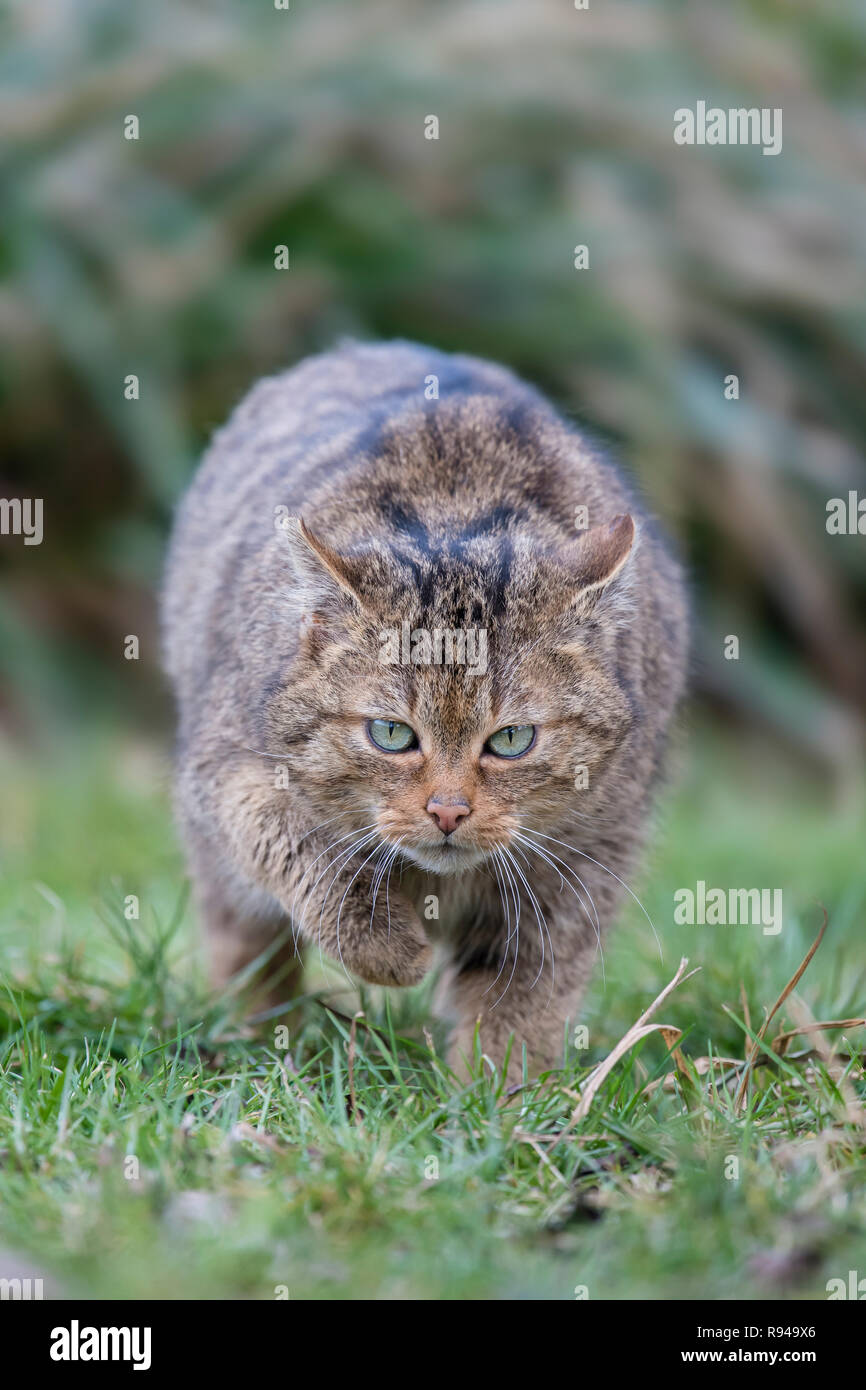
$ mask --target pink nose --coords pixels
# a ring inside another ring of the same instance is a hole
[[[451,834],[456,828],[459,822],[470,815],[471,811],[467,802],[459,800],[444,802],[434,797],[427,803],[426,810],[436,821],[440,829],[446,836]]]

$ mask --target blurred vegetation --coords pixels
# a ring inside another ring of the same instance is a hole
[[[24,1249],[65,1288],[91,1296],[272,1297],[275,1283],[310,1297],[569,1297],[578,1282],[607,1297],[824,1297],[827,1278],[864,1265],[863,1041],[858,1030],[792,1065],[763,1068],[741,1115],[724,1089],[697,1082],[690,1100],[659,1082],[671,1065],[656,1038],[616,1068],[573,1143],[553,1143],[584,1073],[641,1014],[684,952],[702,969],[664,1015],[685,1030],[686,1057],[743,1055],[745,1006],[754,1024],[802,959],[825,903],[831,930],[799,992],[814,1018],[862,1017],[866,538],[826,534],[826,500],[866,486],[859,452],[866,429],[862,143],[866,11],[838,0],[595,0],[582,12],[568,0],[313,0],[151,0],[147,7],[108,0],[15,0],[0,11],[0,497],[44,497],[45,543],[0,536],[0,941],[4,990],[0,1005],[0,1257]],[[169,807],[165,700],[154,604],[172,509],[211,433],[253,382],[344,336],[408,337],[508,362],[619,453],[680,542],[695,584],[698,710],[641,893],[665,947],[663,963],[637,907],[627,905],[587,1001],[591,1052],[502,1110],[488,1081],[453,1089],[426,1047],[427,997],[361,998],[373,1027],[357,1035],[352,1113],[345,1025],[332,1009],[356,1005],[333,987],[292,1007],[290,1058],[227,1021],[225,1001],[205,998]],[[785,932],[693,929],[671,923],[672,892],[696,880],[785,886]],[[673,112],[696,103],[784,108],[784,152],[674,146]],[[740,1154],[745,1181],[727,1182],[720,1159]],[[119,907],[129,893],[143,904],[134,932]],[[141,1155],[141,1179],[120,1178],[122,1156]],[[125,634],[141,636],[141,661],[123,660]],[[723,660],[723,638],[740,635],[740,661]],[[442,1158],[441,1183],[426,1180],[430,1150]],[[574,271],[575,245],[590,246],[590,269]],[[140,377],[141,399],[124,400],[124,377]],[[740,400],[723,398],[728,374],[740,376]],[[273,268],[278,244],[290,247],[290,270]],[[424,140],[426,116],[439,117],[439,141]],[[140,139],[123,139],[127,116],[139,117]]]
[[[286,12],[267,2],[165,0],[125,7],[107,0],[48,0],[36,7],[14,2],[0,19],[0,129],[4,130],[0,302],[0,496],[44,496],[46,539],[39,549],[2,539],[0,719],[16,733],[122,709],[140,723],[160,709],[154,597],[171,509],[210,433],[259,374],[278,370],[343,335],[408,337],[504,360],[548,391],[561,406],[618,449],[680,541],[697,589],[698,688],[718,706],[777,734],[841,779],[856,760],[866,702],[864,538],[826,534],[826,499],[866,487],[858,450],[866,428],[862,147],[863,10],[830,0],[753,0],[749,3],[599,3],[580,13],[566,0],[414,0],[294,0]],[[771,158],[752,147],[680,148],[672,140],[674,109],[705,97],[710,104],[783,107],[784,152]],[[122,637],[142,636],[142,662],[123,661]],[[721,659],[725,634],[741,636],[740,663]],[[274,270],[274,245],[289,245],[291,269]],[[124,400],[126,374],[140,376],[141,400]],[[741,400],[724,400],[726,374],[740,376]],[[574,271],[575,244],[590,246],[590,269]],[[439,141],[424,140],[426,115],[439,116]],[[140,140],[123,139],[128,114],[140,118]]]

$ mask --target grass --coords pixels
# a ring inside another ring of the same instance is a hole
[[[763,750],[700,726],[639,890],[663,941],[663,962],[637,908],[625,911],[583,1012],[590,1044],[558,1070],[507,1099],[485,1068],[471,1086],[457,1086],[441,1062],[443,1033],[426,1036],[428,992],[349,998],[336,977],[315,977],[303,1002],[255,1032],[234,1018],[231,1000],[206,997],[170,819],[165,769],[149,747],[108,735],[73,756],[62,748],[37,767],[5,755],[0,823],[0,1277],[23,1259],[56,1290],[89,1297],[471,1299],[675,1298],[826,1298],[826,1280],[866,1269],[866,1128],[863,1123],[863,1029],[794,1040],[787,1056],[757,1067],[745,1111],[736,1110],[731,1089],[697,1074],[699,1057],[744,1057],[743,984],[754,1034],[816,935],[820,898],[829,912],[828,934],[797,989],[803,1007],[822,1020],[864,1015],[862,811],[832,807],[821,789]],[[672,924],[672,893],[702,877],[708,884],[783,887],[786,924],[777,938],[752,927],[677,927]],[[657,1018],[682,1030],[688,1077],[680,1077],[660,1033],[647,1038],[613,1067],[584,1118],[558,1140],[576,1107],[579,1086],[670,979],[682,954],[702,968],[666,1001]],[[800,1023],[799,1006],[789,999],[770,1030]],[[140,899],[140,920],[126,921],[123,905],[131,893]],[[360,1003],[365,1013],[352,1038],[351,1017]]]

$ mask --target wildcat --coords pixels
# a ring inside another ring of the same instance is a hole
[[[498,365],[403,342],[344,345],[257,384],[218,432],[178,512],[169,555],[163,605],[165,657],[178,702],[176,805],[216,982],[220,985],[269,947],[268,1000],[285,1000],[298,985],[299,943],[323,950],[359,979],[389,986],[414,985],[429,971],[436,943],[445,959],[438,997],[454,1023],[450,1059],[460,1068],[472,1057],[476,1024],[483,1051],[500,1065],[511,1042],[511,1077],[520,1073],[523,1044],[535,1071],[561,1061],[564,1037],[640,850],[686,663],[686,602],[680,570],[617,471],[533,389]]]

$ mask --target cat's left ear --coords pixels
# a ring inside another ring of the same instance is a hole
[[[576,584],[576,598],[597,591],[612,581],[626,563],[633,548],[636,532],[635,523],[629,514],[620,514],[608,523],[600,524],[585,531],[571,549],[568,558],[568,565]]]

